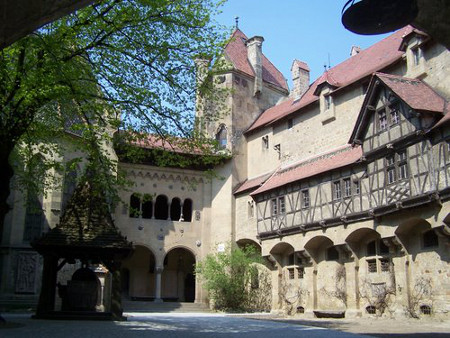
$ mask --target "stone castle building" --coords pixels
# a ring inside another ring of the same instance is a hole
[[[128,203],[118,207],[113,214],[115,224],[135,247],[134,254],[122,264],[122,285],[124,297],[140,300],[208,302],[208,296],[194,276],[193,263],[231,243],[256,245],[267,262],[266,269],[272,284],[272,310],[288,310],[318,315],[362,316],[389,311],[396,314],[448,315],[450,308],[450,227],[450,111],[449,51],[422,32],[407,26],[367,49],[353,48],[349,59],[325,71],[318,79],[310,81],[308,64],[296,59],[291,66],[293,89],[289,89],[283,76],[262,52],[263,38],[259,36],[249,38],[237,28],[225,49],[223,57],[229,68],[214,79],[220,86],[231,89],[226,101],[227,113],[217,121],[205,123],[205,131],[233,156],[214,169],[220,179],[209,179],[203,170],[159,167],[122,161],[118,164],[135,183],[131,191],[121,191],[121,198]],[[20,206],[21,192],[13,192],[10,201],[17,201],[7,218],[1,245],[1,300],[36,299],[40,285],[40,258],[28,244],[32,237],[55,225],[73,187],[66,185],[63,191],[55,191],[41,200],[42,214],[36,215]],[[208,112],[197,111],[197,117],[200,121]],[[62,273],[61,282],[68,278]]]

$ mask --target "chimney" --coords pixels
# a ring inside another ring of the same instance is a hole
[[[350,56],[353,56],[357,54],[361,51],[361,48],[358,46],[352,46]]]
[[[310,70],[308,65],[304,62],[298,60],[294,60],[291,69],[291,74],[293,82],[293,88],[291,92],[291,97],[295,100],[299,100],[308,89],[310,84]]]
[[[254,71],[255,76],[254,91],[255,96],[259,95],[262,89],[262,45],[264,38],[260,36],[254,36],[246,41],[248,59]]]

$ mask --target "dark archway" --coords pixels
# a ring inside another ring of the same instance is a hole
[[[164,261],[166,262],[162,276],[162,297],[164,301],[195,302],[195,279],[194,268],[196,260],[194,254],[189,250],[185,248],[174,248],[167,253]]]
[[[191,199],[185,199],[183,205],[183,220],[186,222],[191,222],[192,218],[192,212],[193,204]]]
[[[170,208],[170,217],[172,221],[179,221],[181,217],[181,200],[178,198],[176,197],[172,199],[172,200]]]
[[[122,263],[122,269],[128,271],[128,280],[126,281],[122,278],[122,292],[124,289],[124,285],[128,285],[128,295],[131,300],[153,300],[155,297],[155,269],[156,263],[155,256],[149,248],[141,245],[136,245],[134,253]]]

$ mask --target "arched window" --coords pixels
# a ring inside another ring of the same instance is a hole
[[[64,211],[70,198],[71,198],[76,187],[77,181],[77,172],[76,170],[72,170],[69,172],[67,172],[64,178],[63,189],[63,195],[61,209],[62,210]]]
[[[153,215],[153,197],[149,194],[144,194],[142,202],[142,218],[147,219],[151,219]]]
[[[216,139],[219,145],[219,148],[223,149],[226,148],[227,144],[227,130],[225,125],[221,125],[216,135]]]
[[[192,200],[190,199],[185,199],[183,205],[183,218],[185,222],[191,222],[192,220]]]
[[[31,241],[41,236],[42,232],[43,232],[44,216],[42,209],[42,205],[41,201],[38,196],[35,192],[29,191],[27,195],[27,199],[25,219],[25,223],[23,239],[25,241]]]
[[[136,193],[134,193],[130,196],[129,211],[129,217],[136,218],[138,218],[140,214],[141,201],[140,196],[140,195]]]
[[[178,198],[173,198],[171,203],[170,210],[170,216],[172,221],[179,221],[181,217],[181,200]]]
[[[168,204],[168,198],[164,195],[160,195],[156,197],[155,206],[155,219],[166,220],[167,220],[169,215]]]

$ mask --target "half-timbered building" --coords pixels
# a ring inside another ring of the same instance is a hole
[[[217,85],[229,89],[226,112],[218,119],[206,120],[212,112],[198,110],[196,119],[206,119],[205,131],[220,144],[220,151],[230,153],[230,158],[214,168],[218,178],[210,179],[201,168],[164,168],[148,163],[131,163],[122,159],[118,163],[135,185],[119,193],[124,203],[114,211],[114,221],[121,233],[135,244],[135,252],[122,263],[123,298],[150,301],[191,301],[207,303],[210,299],[194,276],[192,267],[195,262],[231,243],[257,246],[267,263],[265,268],[270,277],[272,294],[271,310],[295,312],[319,316],[365,316],[384,313],[419,316],[426,315],[446,316],[450,311],[450,254],[449,250],[450,222],[450,105],[450,52],[424,33],[408,25],[367,49],[352,48],[352,57],[326,71],[317,79],[311,82],[308,64],[295,59],[291,67],[293,86],[290,92],[283,76],[262,52],[263,37],[249,38],[237,28],[224,50],[223,59],[228,66],[216,78]],[[39,234],[57,224],[67,194],[74,188],[68,187],[51,192],[40,200],[42,212],[34,218],[17,202],[7,218],[2,240],[0,302],[13,299],[36,299],[40,283],[37,274],[27,275],[29,271],[39,271],[41,263],[29,245],[30,229]],[[12,192],[11,202],[25,197],[19,192]]]

